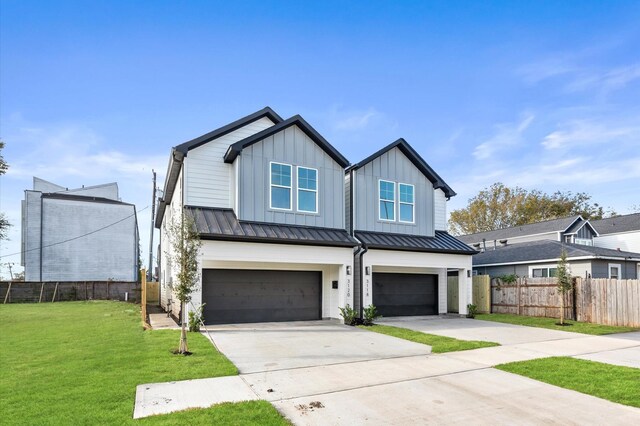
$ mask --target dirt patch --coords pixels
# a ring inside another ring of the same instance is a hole
[[[306,414],[306,413],[315,411],[315,409],[325,408],[324,407],[324,405],[319,401],[313,401],[308,404],[300,404],[295,406],[296,409],[302,412],[302,414]]]

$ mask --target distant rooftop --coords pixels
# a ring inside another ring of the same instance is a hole
[[[640,231],[640,213],[619,216],[593,221],[591,223],[600,235],[624,232]]]
[[[522,236],[540,234],[552,232],[563,232],[577,221],[583,221],[580,215],[567,217],[539,222],[530,224],[484,232],[459,236],[455,237],[468,244],[480,242],[484,239],[488,242],[495,240],[499,240],[513,238]]]

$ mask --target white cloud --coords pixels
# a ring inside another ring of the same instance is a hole
[[[527,84],[536,84],[547,79],[563,75],[576,71],[576,67],[568,63],[567,59],[561,58],[552,58],[524,65],[517,69],[516,71],[523,79]]]
[[[565,89],[569,92],[596,91],[605,94],[607,94],[624,88],[629,84],[636,80],[640,79],[640,64],[634,64],[603,71],[582,71],[570,82],[566,85]]]
[[[531,113],[525,113],[517,123],[500,124],[496,125],[496,132],[490,139],[476,146],[473,154],[476,159],[481,160],[485,160],[493,156],[496,153],[520,145],[523,141],[522,135],[535,119],[535,115]]]
[[[545,149],[554,150],[578,146],[595,145],[606,145],[631,139],[640,140],[640,126],[635,126],[607,124],[593,120],[582,119],[569,121],[560,125],[558,129],[545,136],[541,144]]]
[[[370,107],[364,110],[345,110],[337,106],[331,108],[329,115],[331,127],[335,130],[340,131],[361,131],[372,128],[383,126],[390,128],[394,128],[398,125],[383,113],[379,111],[374,107]]]

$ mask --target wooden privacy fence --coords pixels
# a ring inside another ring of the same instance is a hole
[[[474,276],[472,282],[472,303],[477,306],[478,313],[491,313],[491,308],[490,277],[487,275],[481,275],[479,276]]]
[[[160,287],[158,282],[146,282],[146,303],[148,304],[159,305],[160,301]]]
[[[37,303],[82,300],[126,300],[137,303],[140,299],[140,284],[136,282],[94,281],[64,282],[33,282],[15,281],[13,282],[0,282],[0,303]]]
[[[587,280],[578,280],[576,287],[576,309],[578,321],[592,322],[601,324],[621,326],[640,327],[640,280],[585,279]]]
[[[497,278],[492,278],[491,283],[492,313],[504,313],[528,316],[560,318],[560,297],[555,278],[518,278],[513,282],[504,282]],[[565,293],[565,319],[575,319],[573,309],[573,291]]]
[[[577,277],[574,281],[574,289],[564,294],[565,318],[581,321],[609,325],[640,327],[640,280],[581,279]],[[560,297],[555,278],[518,278],[514,283],[505,283],[496,278],[492,278],[491,283],[492,312],[531,316],[559,318],[560,314]]]
[[[482,276],[474,276],[472,280],[472,302],[477,308],[479,313],[490,313],[490,278],[487,274]],[[458,276],[447,276],[447,312],[452,313],[459,313],[459,285]]]

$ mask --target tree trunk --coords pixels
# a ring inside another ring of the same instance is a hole
[[[184,354],[188,352],[186,324],[184,317],[186,313],[186,308],[185,310],[186,304],[183,302],[181,302],[181,312],[183,319],[182,317],[181,326],[181,333],[180,340],[179,353]]]
[[[564,293],[559,291],[561,300],[560,303],[560,325],[564,325]]]

